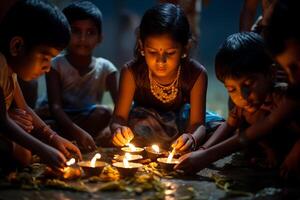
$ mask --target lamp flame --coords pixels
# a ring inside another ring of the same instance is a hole
[[[90,163],[90,166],[94,168],[95,166],[96,160],[101,158],[101,154],[99,153],[95,154],[95,155],[92,159]]]
[[[125,157],[127,160],[131,160],[132,159],[132,155],[129,153],[125,153]]]
[[[66,165],[69,166],[74,164],[75,163],[75,159],[73,158],[70,159],[70,160],[66,162]]]
[[[123,162],[125,168],[129,168],[129,164],[127,159],[125,158],[127,157],[124,157]]]
[[[157,145],[152,145],[152,149],[157,153],[159,153],[159,146]]]
[[[167,163],[171,163],[172,160],[175,153],[175,149],[174,147],[171,153],[170,153],[167,159]]]
[[[128,146],[132,152],[137,150],[135,146],[133,144],[129,143],[128,142]]]

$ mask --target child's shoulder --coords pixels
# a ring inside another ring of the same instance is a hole
[[[107,70],[113,72],[113,71],[117,71],[117,69],[113,63],[109,60],[101,57],[95,57],[91,58],[93,59],[94,66],[92,67],[95,67],[97,69]]]
[[[0,69],[6,66],[7,66],[7,64],[5,56],[0,52]]]

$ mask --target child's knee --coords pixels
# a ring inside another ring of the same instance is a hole
[[[94,110],[93,114],[99,116],[100,118],[110,120],[110,119],[112,116],[112,109],[107,106],[102,105],[98,107]]]

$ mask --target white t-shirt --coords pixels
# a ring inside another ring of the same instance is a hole
[[[93,57],[90,65],[91,71],[81,77],[79,73],[68,61],[65,56],[66,55],[61,54],[56,57],[52,60],[52,67],[57,70],[60,75],[61,81],[61,90],[63,105],[64,110],[72,109],[70,110],[86,109],[96,104],[102,103],[101,102],[104,91],[107,91],[107,87],[106,82],[108,75],[117,71],[116,67],[109,61],[103,58],[97,58]]]

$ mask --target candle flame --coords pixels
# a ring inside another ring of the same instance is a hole
[[[129,168],[129,164],[127,159],[125,158],[127,157],[124,157],[123,162],[125,168]]]
[[[167,159],[167,163],[171,163],[172,160],[175,153],[175,149],[174,147],[171,153],[170,153]]]
[[[101,158],[101,154],[99,153],[95,154],[95,155],[92,159],[90,163],[90,166],[94,168],[95,166],[96,160]]]
[[[152,149],[157,153],[159,153],[159,146],[157,145],[152,145]]]
[[[75,159],[73,158],[70,159],[70,160],[66,162],[67,166],[73,165],[75,163]]]
[[[128,142],[128,147],[129,147],[131,151],[136,151],[136,148],[133,144],[129,143]]]
[[[127,160],[131,160],[132,159],[132,155],[129,153],[125,153],[125,157]]]

